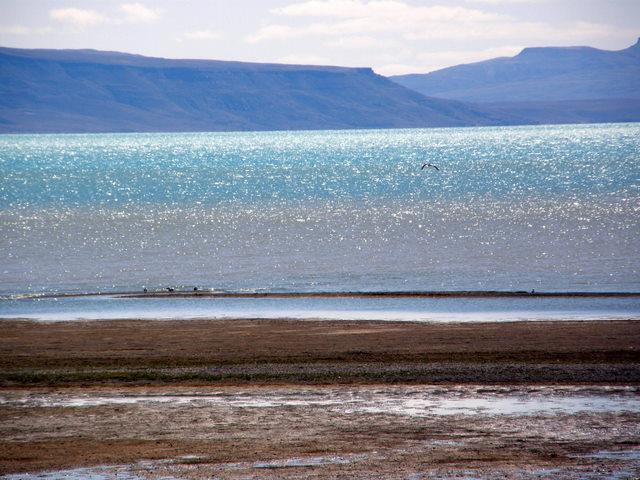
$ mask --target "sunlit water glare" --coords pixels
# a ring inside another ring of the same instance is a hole
[[[0,294],[51,291],[80,292],[192,286],[230,290],[299,291],[404,290],[449,290],[640,291],[640,124],[611,125],[347,131],[234,133],[77,135],[0,135]],[[425,160],[439,165],[440,171],[420,168]]]

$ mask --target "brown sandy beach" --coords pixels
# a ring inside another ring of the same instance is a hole
[[[640,321],[469,323],[421,323],[399,322],[264,320],[200,320],[178,321],[115,320],[105,321],[41,323],[28,321],[2,321],[3,338],[0,348],[0,380],[4,386],[173,383],[193,384],[284,383],[371,383],[406,382],[429,383],[640,383]]]
[[[559,402],[579,398],[637,399],[640,389],[640,321],[539,322],[456,324],[344,321],[243,320],[142,321],[134,320],[46,323],[3,320],[0,348],[0,472],[7,473],[123,464],[141,478],[171,475],[180,478],[419,478],[456,476],[471,471],[486,478],[523,478],[550,469],[568,473],[565,478],[578,478],[580,472],[637,470],[640,464],[626,461],[640,453],[640,414],[626,411],[553,414],[541,411],[526,415],[414,415],[404,412],[412,402],[442,402],[480,399]],[[400,404],[400,413],[389,408]]]

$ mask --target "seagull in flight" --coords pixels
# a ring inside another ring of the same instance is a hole
[[[430,163],[424,163],[421,168],[421,170],[425,169],[425,167],[429,167],[433,168],[437,171],[441,171],[440,170],[437,166]]]

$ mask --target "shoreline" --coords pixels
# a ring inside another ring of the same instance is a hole
[[[472,290],[458,291],[454,290],[438,291],[343,291],[307,292],[236,292],[201,290],[194,291],[190,290],[167,291],[164,289],[145,292],[136,291],[92,292],[63,292],[8,294],[1,298],[5,300],[20,300],[57,298],[96,297],[107,296],[119,298],[524,298],[640,298],[640,292],[595,292],[581,291],[541,292],[518,290],[509,291],[491,290]]]

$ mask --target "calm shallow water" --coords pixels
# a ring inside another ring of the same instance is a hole
[[[51,291],[78,292],[186,286],[253,291],[442,290],[640,291],[640,124],[404,130],[173,134],[61,135],[0,135],[0,294]],[[424,159],[440,165],[441,171],[419,170]],[[15,310],[0,300],[0,314]]]
[[[153,394],[115,395],[47,393],[17,394],[0,394],[0,405],[18,407],[78,408],[114,405],[136,405],[169,404],[174,407],[227,408],[260,408],[314,407],[332,410],[337,414],[386,414],[425,417],[436,415],[487,415],[510,416],[547,415],[568,415],[584,413],[640,413],[640,397],[635,387],[476,387],[408,387],[358,388],[331,388],[295,391],[219,393]]]
[[[425,321],[440,322],[547,320],[571,320],[640,319],[640,298],[533,298],[525,297],[503,298],[261,298],[199,298],[195,299],[163,298],[130,298],[124,299],[107,296],[0,300],[0,318],[21,318],[48,321],[118,319],[230,319],[277,318],[351,320]]]

